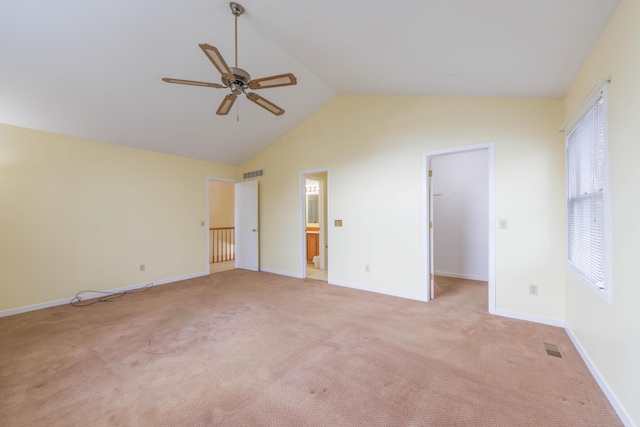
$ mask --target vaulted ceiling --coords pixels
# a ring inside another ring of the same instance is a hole
[[[408,0],[401,2],[386,0],[334,0],[312,1],[276,0],[238,0],[247,12],[238,18],[239,65],[255,78],[290,72],[298,78],[298,85],[260,90],[260,94],[287,111],[279,118],[241,97],[227,117],[214,114],[228,90],[163,83],[160,78],[167,77],[220,83],[220,75],[200,49],[198,43],[215,45],[231,66],[234,61],[234,19],[227,0],[23,0],[4,3],[0,16],[0,122],[95,140],[234,165],[242,165],[305,120],[338,94],[377,94],[562,98],[620,0]]]

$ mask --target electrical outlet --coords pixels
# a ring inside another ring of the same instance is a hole
[[[369,265],[365,265],[365,272],[370,272],[370,267]]]
[[[529,287],[529,294],[532,295],[538,295],[538,285],[532,284],[530,284]]]
[[[145,264],[141,264],[140,267],[140,271],[145,271]]]
[[[334,222],[334,226],[337,227],[342,227],[342,220],[335,220]]]

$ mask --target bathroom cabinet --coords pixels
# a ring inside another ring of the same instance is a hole
[[[319,255],[319,227],[307,227],[306,231],[307,243],[307,260],[312,261],[314,256]]]

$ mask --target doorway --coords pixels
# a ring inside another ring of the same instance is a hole
[[[328,209],[328,170],[323,170],[306,172],[301,174],[301,200],[302,210],[301,245],[302,249],[301,260],[301,278],[311,278],[328,282],[328,229],[327,225]]]
[[[255,271],[259,271],[258,186],[258,181],[252,180],[238,182],[212,178],[207,178],[207,224],[209,229],[207,235],[209,272],[213,273],[237,268]]]
[[[426,190],[425,222],[427,231],[424,235],[426,240],[427,264],[425,295],[427,300],[438,298],[436,280],[443,282],[467,280],[487,281],[488,307],[490,313],[495,313],[495,262],[494,157],[493,142],[424,153],[424,159]]]
[[[235,268],[235,210],[234,183],[230,181],[208,179],[208,218],[209,234],[208,238],[209,244],[209,270],[210,274],[233,269]]]

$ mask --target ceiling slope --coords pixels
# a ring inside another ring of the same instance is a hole
[[[277,118],[242,97],[227,117],[214,115],[227,90],[163,83],[161,77],[220,82],[220,75],[198,47],[199,42],[216,46],[231,66],[234,60],[233,19],[228,2],[216,0],[128,0],[66,1],[24,0],[5,4],[0,19],[0,122],[4,123],[233,165],[242,165],[310,116],[339,93],[522,97],[562,97],[620,0],[439,0],[408,0],[402,3],[379,0],[326,0],[318,2],[239,0],[247,12],[238,19],[239,65],[255,78],[291,72],[297,77],[299,85],[261,90],[260,94],[287,111]]]

